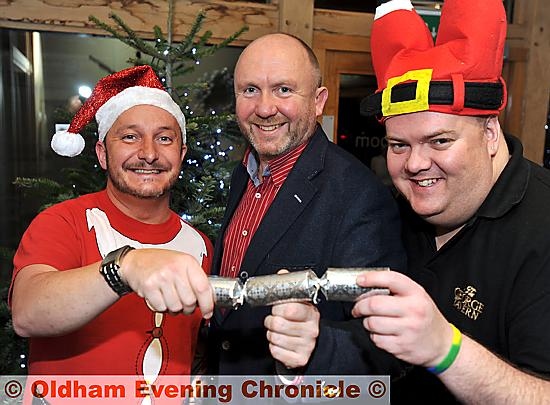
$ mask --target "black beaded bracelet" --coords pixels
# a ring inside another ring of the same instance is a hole
[[[126,245],[107,254],[101,263],[100,272],[111,289],[116,292],[120,296],[122,296],[132,292],[131,288],[125,283],[122,280],[119,273],[120,265],[121,261],[126,254],[135,248],[128,245]]]

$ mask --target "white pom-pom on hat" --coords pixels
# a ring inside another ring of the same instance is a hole
[[[85,142],[83,138],[80,134],[76,134],[65,131],[59,131],[54,134],[51,141],[51,146],[54,151],[61,156],[72,157],[79,155],[83,150],[85,146]]]

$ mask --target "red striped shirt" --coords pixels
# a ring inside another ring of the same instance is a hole
[[[255,185],[253,179],[249,177],[247,187],[224,235],[224,250],[220,272],[220,276],[231,277],[236,277],[240,270],[241,265],[251,240],[280,188],[308,143],[308,140],[288,153],[270,160],[264,174],[262,183]],[[249,159],[256,159],[248,149],[242,164],[248,167]]]

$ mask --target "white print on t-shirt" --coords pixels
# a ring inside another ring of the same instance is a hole
[[[173,239],[163,244],[145,244],[130,238],[113,229],[105,212],[98,208],[86,209],[87,226],[89,231],[95,229],[96,240],[99,252],[103,258],[110,252],[126,245],[136,248],[146,248],[150,247],[168,249],[174,250],[187,253],[193,256],[199,263],[203,263],[203,257],[207,255],[206,244],[200,234],[188,224],[181,220],[181,229]],[[137,364],[141,364],[141,371],[147,383],[152,384],[158,376],[162,368],[163,360],[163,349],[160,341],[160,337],[153,337],[144,353],[142,359],[138,359]],[[163,313],[155,312],[155,328],[161,328],[164,317]]]
[[[105,212],[98,208],[86,209],[86,216],[89,231],[95,229],[97,245],[102,258],[104,258],[108,253],[121,247],[127,245],[137,248],[146,248],[150,247],[175,250],[187,253],[193,256],[201,264],[203,260],[203,257],[207,255],[206,246],[204,241],[200,234],[188,224],[181,220],[181,229],[175,237],[166,243],[160,244],[145,244],[127,237],[116,230],[112,227]]]

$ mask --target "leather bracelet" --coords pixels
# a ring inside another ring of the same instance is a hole
[[[101,263],[100,272],[111,289],[121,297],[133,291],[121,278],[119,272],[121,262],[124,257],[129,251],[134,250],[134,248],[128,245],[126,245],[107,254]]]

